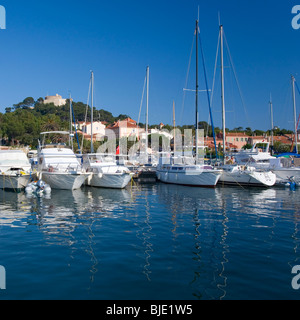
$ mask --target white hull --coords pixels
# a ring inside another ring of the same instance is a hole
[[[279,169],[275,169],[272,171],[276,174],[277,178],[277,183],[284,183],[289,181],[289,178],[294,177],[295,181],[299,183],[300,181],[300,168],[283,168]]]
[[[74,173],[76,174],[69,173],[47,172],[42,172],[42,176],[41,179],[46,183],[50,185],[51,189],[68,190],[73,190],[80,189],[89,175],[90,174],[80,173]]]
[[[224,171],[221,176],[219,182],[220,184],[233,185],[255,186],[263,186],[270,187],[276,184],[276,175],[271,172],[260,172],[256,171],[250,172],[226,172]]]
[[[182,172],[178,171],[179,172],[173,172],[170,170],[158,169],[156,173],[157,173],[157,178],[162,182],[172,184],[183,185],[187,186],[208,187],[215,187],[221,175],[221,170],[207,170],[205,169],[198,172],[190,172],[183,170]]]
[[[31,178],[29,174],[27,175],[16,176],[14,175],[10,175],[2,174],[4,175],[0,175],[0,189],[11,190],[17,190],[24,189],[28,184]]]
[[[105,174],[99,173],[93,173],[92,176],[87,179],[86,184],[86,185],[94,187],[109,188],[118,189],[122,189],[126,187],[129,183],[131,179],[131,174],[127,173],[120,174],[114,173],[116,174],[111,174],[103,173]]]

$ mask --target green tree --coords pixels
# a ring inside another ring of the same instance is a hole
[[[21,108],[22,109],[27,109],[34,106],[35,105],[35,101],[34,98],[30,97],[25,98],[22,102],[21,102],[17,104],[15,104],[13,105],[15,109],[16,110]]]
[[[250,127],[246,127],[245,130],[246,134],[250,136],[252,136],[253,133],[251,128]]]

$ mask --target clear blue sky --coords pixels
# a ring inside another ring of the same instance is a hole
[[[86,102],[91,69],[95,71],[95,99],[97,109],[104,108],[115,115],[128,114],[137,121],[147,64],[150,66],[150,81],[149,120],[151,124],[162,123],[172,124],[172,101],[176,102],[176,116],[178,125],[194,123],[194,93],[187,93],[184,105],[183,95],[198,8],[200,6],[200,26],[210,88],[212,84],[218,36],[218,13],[219,11],[244,100],[243,106],[230,67],[225,70],[227,117],[227,127],[232,128],[240,126],[266,130],[270,128],[269,96],[272,92],[274,111],[274,123],[282,128],[293,128],[293,116],[290,78],[293,73],[300,83],[300,30],[294,30],[291,25],[292,15],[291,10],[297,1],[219,0],[131,0],[39,1],[1,0],[0,4],[5,6],[7,14],[7,30],[0,30],[0,112],[29,96],[37,98],[58,93],[66,97],[70,91],[74,100]],[[219,67],[217,71],[215,98],[213,108],[215,126],[221,127],[220,84]],[[200,106],[200,120],[208,121],[208,108],[205,93],[201,93]],[[193,89],[195,64],[193,55],[188,87]],[[200,68],[200,89],[205,89],[202,69]],[[143,121],[145,110],[145,102],[143,108]],[[297,93],[297,98],[300,104],[300,97]],[[225,54],[225,62],[229,65]]]

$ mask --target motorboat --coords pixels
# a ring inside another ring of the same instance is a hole
[[[230,185],[249,186],[253,186],[270,187],[275,185],[276,181],[276,175],[271,171],[266,171],[262,169],[258,169],[252,166],[236,165],[222,165],[221,167],[223,171],[221,176],[219,180],[219,184]]]
[[[237,164],[245,165],[249,165],[262,169],[267,169],[267,171],[270,167],[270,161],[276,159],[276,157],[272,156],[269,150],[270,144],[269,142],[265,143],[259,143],[262,147],[258,147],[258,142],[253,145],[251,149],[245,150],[240,150],[239,152],[232,154],[232,156]]]
[[[0,189],[11,190],[18,191],[25,188],[29,182],[31,178],[31,165],[27,157],[26,153],[21,150],[2,150],[0,153]]]
[[[121,189],[125,188],[131,180],[133,173],[125,166],[117,164],[117,162],[114,155],[96,154],[87,154],[83,156],[83,165],[87,172],[91,174],[86,181],[86,185],[94,187]]]
[[[62,138],[58,138],[57,143],[52,142],[50,143],[46,143],[46,136],[50,134],[57,136],[69,136],[69,132],[59,131],[53,131],[51,132],[44,132],[40,135],[44,137],[41,144],[39,141],[38,156],[38,178],[43,181],[51,187],[51,189],[74,190],[81,188],[81,187],[90,174],[85,171],[81,163],[81,159],[77,157],[73,150],[64,143]]]
[[[267,170],[271,170],[276,176],[276,185],[283,185],[289,182],[289,180],[292,176],[297,183],[300,183],[300,167],[296,167],[293,162],[293,158],[291,157],[287,158],[283,157],[275,157],[270,154],[269,149],[269,143],[266,143],[265,149],[261,150],[255,143],[251,150],[247,151],[241,151],[233,155],[237,164],[245,165],[254,167],[258,169]]]

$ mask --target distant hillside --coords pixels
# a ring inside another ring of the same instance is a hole
[[[70,124],[70,107],[69,100],[66,100],[66,104],[62,106],[56,106],[52,103],[48,104],[44,104],[44,99],[40,98],[36,100],[31,97],[27,97],[23,101],[6,108],[4,114],[0,113],[0,138],[3,145],[30,145],[34,147],[37,145],[40,132],[58,130],[69,130]],[[131,116],[125,114],[121,114],[116,117],[110,112],[104,109],[98,110],[94,107],[94,121],[101,121],[106,122],[108,126],[119,120],[123,120]],[[87,112],[87,121],[91,120],[91,107],[86,112],[86,104],[79,102],[73,102],[73,108],[76,122],[85,121]],[[226,132],[245,132],[248,136],[257,135],[271,134],[270,130],[266,132],[259,130],[255,130],[239,127],[232,130],[226,128]],[[205,135],[212,137],[213,131],[211,125],[203,121],[199,123],[199,129],[204,129]],[[279,136],[292,133],[292,131],[278,128],[274,129],[274,135]],[[191,129],[194,131],[194,125],[185,125],[176,127],[184,133],[184,129]],[[164,128],[170,131],[173,129],[171,125],[165,125]],[[216,127],[215,132],[217,135],[222,130]],[[159,127],[159,125],[150,125],[149,128]],[[144,124],[139,123],[142,128]]]
[[[64,106],[55,106],[53,103],[49,104],[44,104],[43,97],[35,100],[31,97],[27,97],[23,101],[5,109],[5,114],[0,114],[0,134],[2,138],[2,144],[14,145],[17,144],[36,146],[41,131],[58,130],[69,130],[70,122],[70,105],[68,99]],[[114,117],[111,112],[104,110],[105,109],[98,110],[94,107],[94,120],[100,120],[112,124],[116,121],[125,119],[130,116],[121,114],[117,117]],[[90,121],[91,117],[91,108],[89,107],[86,113],[86,104],[79,102],[72,102],[76,122],[85,120],[87,112],[87,121]]]

